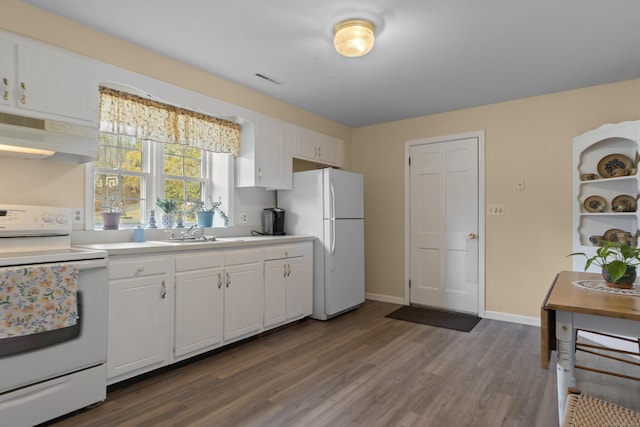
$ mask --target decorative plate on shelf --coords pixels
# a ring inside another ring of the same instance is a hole
[[[613,154],[606,156],[600,160],[597,166],[597,170],[601,177],[608,178],[627,175],[633,166],[633,161],[626,156],[621,154]]]
[[[600,196],[594,195],[595,196],[590,196],[585,199],[583,203],[583,206],[586,211],[594,213],[597,212],[603,212],[606,207],[606,203],[605,199]]]
[[[613,211],[618,212],[636,212],[636,198],[629,195],[619,195],[613,199],[611,205]]]
[[[624,230],[613,228],[615,229],[610,229],[606,231],[605,232],[603,236],[605,241],[617,241],[617,233],[624,233],[625,231]]]

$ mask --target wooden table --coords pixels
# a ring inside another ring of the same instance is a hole
[[[541,364],[543,368],[548,369],[550,355],[553,350],[558,351],[557,375],[559,421],[562,422],[566,398],[567,388],[576,386],[575,375],[575,329],[584,329],[632,337],[640,337],[640,297],[614,294],[586,289],[573,285],[572,282],[579,280],[595,280],[602,279],[601,274],[567,271],[562,271],[556,277],[546,297],[541,310]]]

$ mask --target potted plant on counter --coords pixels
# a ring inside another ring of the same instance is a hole
[[[161,218],[161,223],[163,227],[168,229],[173,227],[175,219],[174,214],[178,209],[177,200],[170,198],[162,198],[164,199],[157,198],[155,205],[163,212]]]
[[[201,200],[193,202],[194,206],[194,210],[196,213],[198,226],[203,227],[211,227],[213,223],[214,214],[217,212],[223,220],[225,225],[228,225],[229,218],[226,214],[221,208],[222,202],[220,198],[217,202],[212,202],[211,197],[209,199],[209,203],[206,204]]]
[[[103,197],[102,209],[103,229],[106,230],[118,230],[121,217],[122,214],[121,209],[122,206],[120,193],[118,189],[110,192],[107,185]]]
[[[586,254],[582,252],[571,253],[570,256],[582,255],[586,258],[585,270],[587,270],[592,264],[601,267],[603,277],[607,285],[611,287],[627,289],[633,288],[633,284],[636,278],[636,268],[640,263],[640,249],[636,247],[630,247],[627,243],[613,242],[606,242],[603,246],[598,248],[595,255],[590,257]]]

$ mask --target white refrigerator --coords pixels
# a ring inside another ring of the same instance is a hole
[[[324,320],[356,307],[364,302],[364,228],[363,175],[330,168],[293,173],[293,189],[277,191],[277,207],[285,209],[285,231],[287,235],[315,235],[314,250],[313,319]]]

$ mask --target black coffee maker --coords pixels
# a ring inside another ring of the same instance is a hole
[[[284,228],[284,222],[285,210],[280,208],[267,208],[263,210],[262,217],[262,234],[267,235],[285,235]]]

